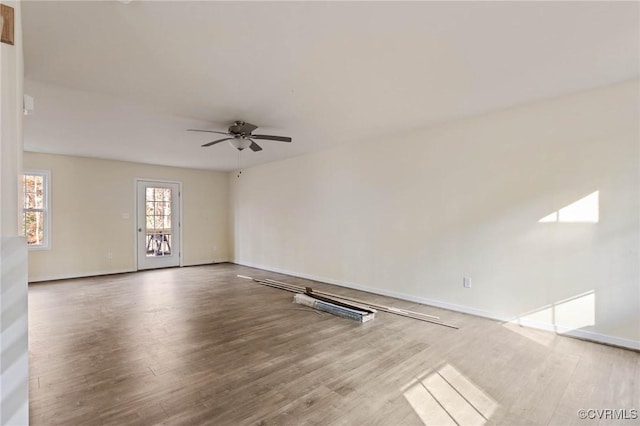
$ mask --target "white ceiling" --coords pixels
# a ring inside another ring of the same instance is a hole
[[[409,132],[440,122],[635,78],[639,76],[639,3],[633,2],[153,2],[134,1],[127,5],[116,2],[23,2],[26,92],[35,97],[35,111],[25,122],[25,150],[68,154],[229,171],[237,167],[239,153],[226,143],[203,149],[199,145],[217,138],[185,131],[188,126],[223,130],[237,118],[259,125],[257,133],[293,136],[294,143],[262,141],[263,152],[242,152],[242,167],[328,148],[337,144],[383,140],[395,143],[394,134]]]

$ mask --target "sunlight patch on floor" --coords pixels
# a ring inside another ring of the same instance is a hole
[[[502,325],[505,327],[505,328],[539,344],[548,347],[552,344],[556,336],[553,332],[545,330],[538,330],[533,328],[525,327],[513,322],[509,322]]]
[[[422,379],[416,379],[404,388],[404,396],[425,425],[485,425],[498,406],[496,402],[451,365],[447,364],[435,372]]]

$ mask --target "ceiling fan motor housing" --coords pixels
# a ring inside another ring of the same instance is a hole
[[[250,136],[253,130],[257,129],[257,126],[245,122],[240,120],[236,120],[234,124],[229,127],[229,133],[236,135],[246,136]]]

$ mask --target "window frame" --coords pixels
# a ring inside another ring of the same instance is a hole
[[[25,218],[25,214],[29,212],[42,212],[44,220],[43,227],[43,244],[27,244],[28,250],[50,250],[51,246],[50,232],[51,216],[51,187],[50,183],[51,179],[51,175],[50,170],[25,169],[23,172],[22,188],[23,194],[23,198],[21,228],[20,234],[26,237]],[[25,208],[24,203],[25,177],[28,175],[33,176],[39,176],[43,177],[43,208],[39,209],[33,208]]]

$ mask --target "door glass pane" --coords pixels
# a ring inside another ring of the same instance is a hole
[[[146,238],[146,257],[168,256],[171,255],[171,200],[172,194],[170,188],[161,188],[147,187],[145,192]]]

